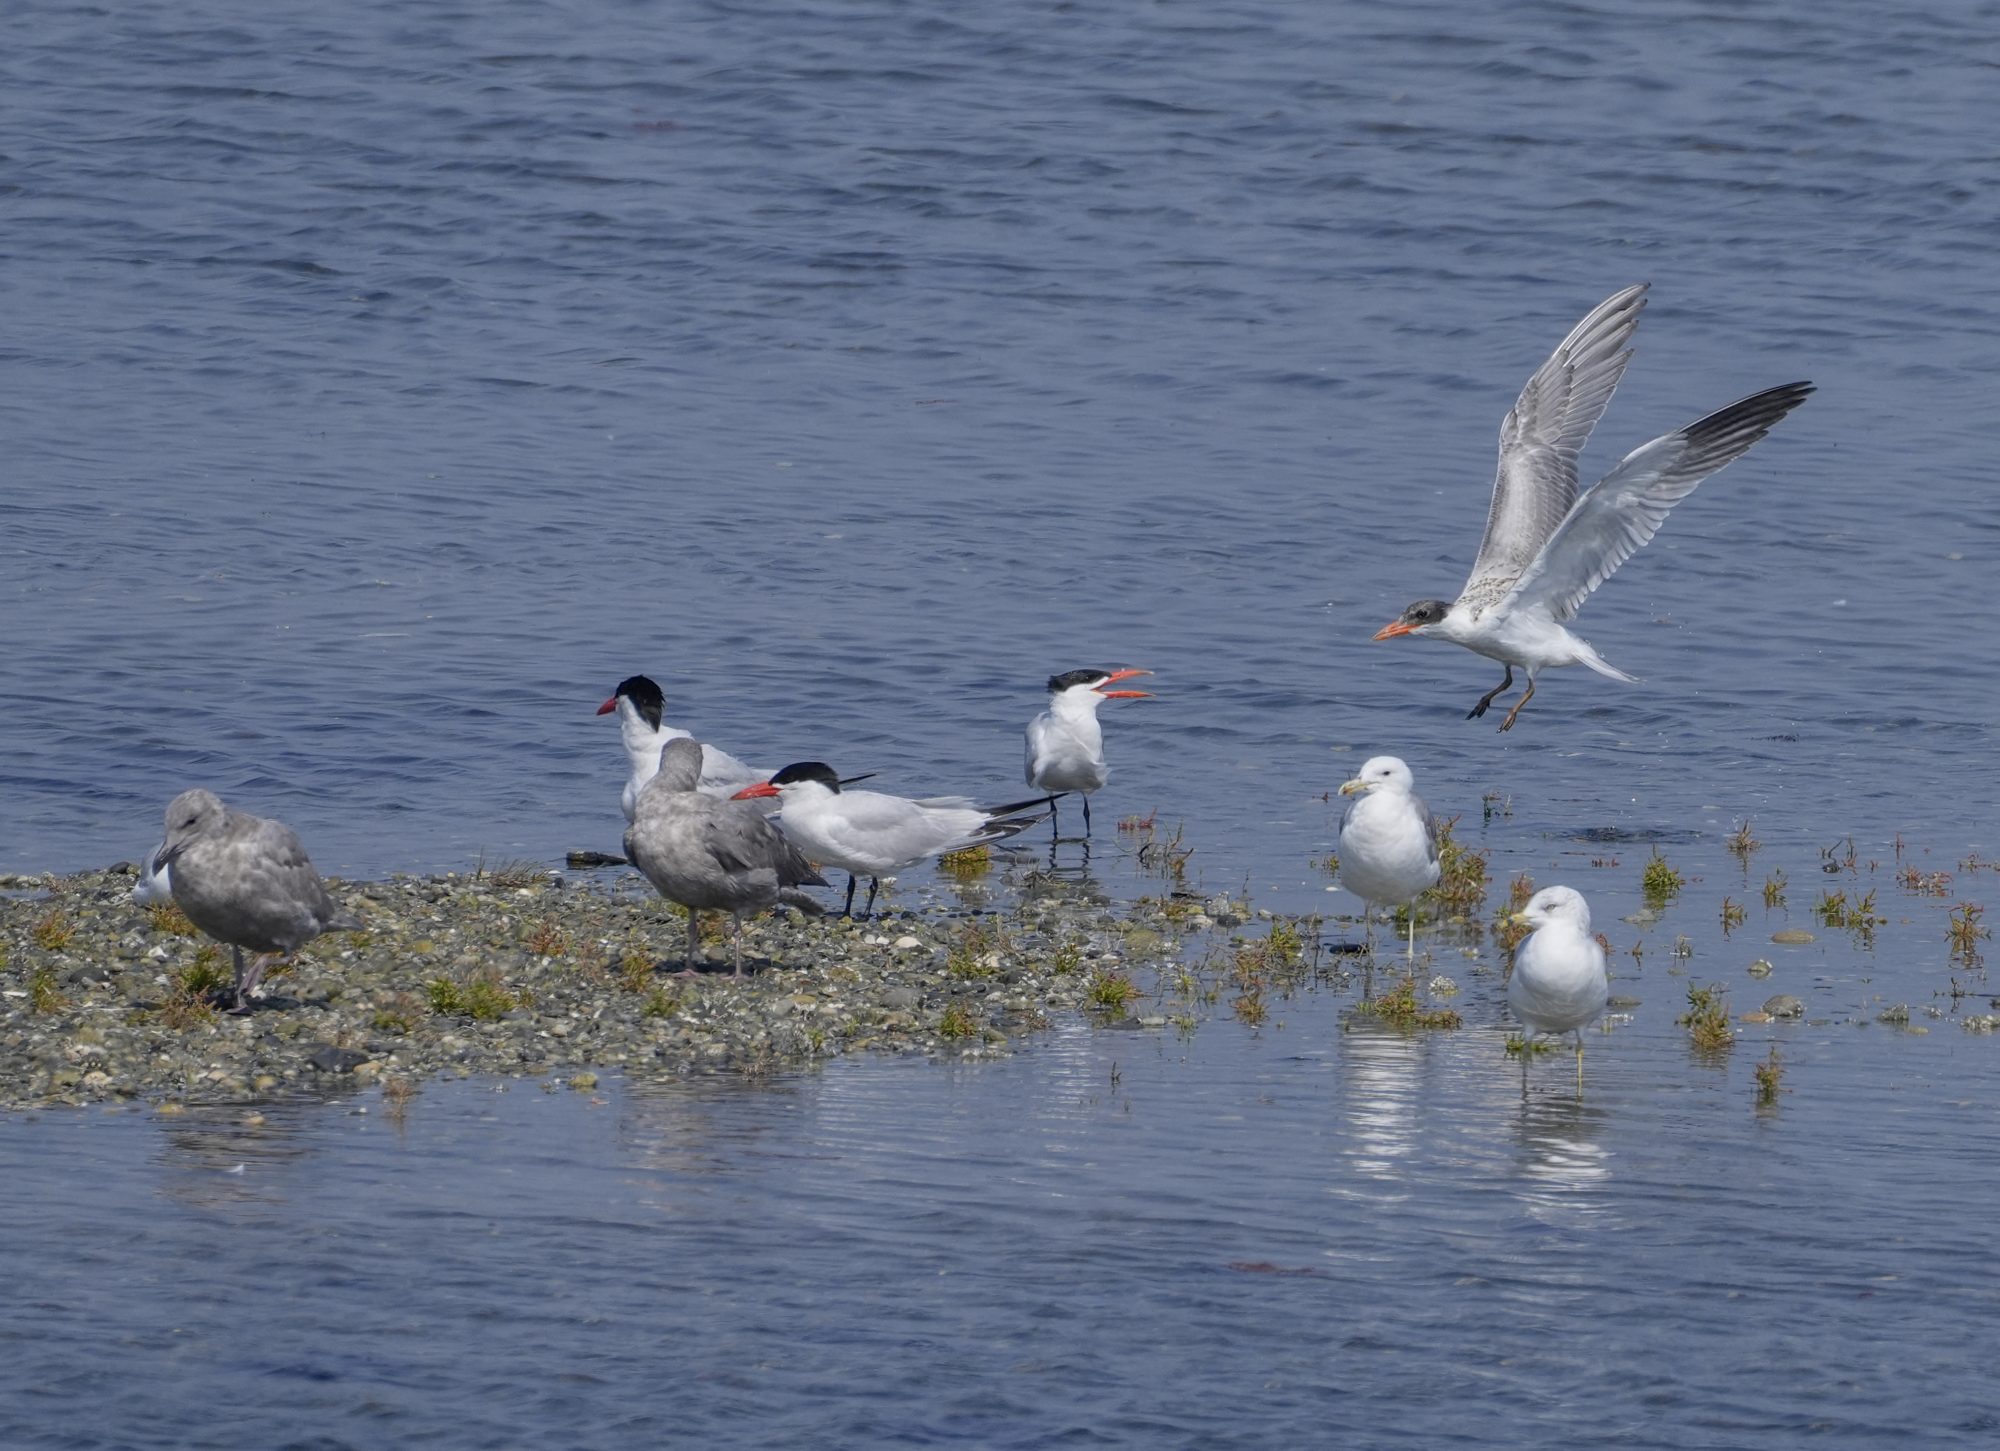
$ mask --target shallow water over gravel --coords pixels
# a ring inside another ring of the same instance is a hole
[[[1774,1115],[1749,1111],[1745,1070],[1700,1067],[1665,1023],[1593,1039],[1587,1098],[1566,1091],[1567,1061],[1538,1061],[1527,1101],[1496,1033],[1338,1036],[1326,995],[1289,1001],[1260,1035],[1214,1024],[1191,1036],[1065,1026],[1016,1059],[974,1066],[858,1058],[806,1077],[608,1086],[596,1096],[470,1081],[428,1087],[396,1123],[378,1100],[270,1109],[251,1127],[240,1110],[22,1117],[0,1124],[0,1203],[17,1253],[0,1433],[10,1446],[719,1445],[1301,1445],[1362,1431],[1367,1444],[1789,1445],[1808,1432],[1832,1444],[1986,1445],[1997,1421],[1983,1368],[1994,1294],[1965,1228],[1990,1195],[1995,1077],[1990,1038],[1787,1031],[1791,1092]]]
[[[808,1078],[559,1095],[433,1086],[396,1128],[340,1109],[54,1115],[0,1121],[16,1275],[0,1439],[18,1445],[735,1444],[1302,1445],[1343,1426],[1385,1443],[1721,1445],[1991,1440],[1983,1351],[1995,1307],[1968,1230],[1991,1201],[1996,1037],[1963,1031],[1987,984],[1945,959],[1945,913],[1992,885],[1994,725],[1992,385],[1999,355],[1990,4],[1912,15],[1857,3],[1780,4],[998,7],[271,4],[188,5],[16,6],[0,73],[8,485],[0,499],[0,872],[69,870],[139,855],[172,794],[194,783],[297,825],[323,869],[359,877],[616,846],[622,753],[595,705],[634,670],[664,683],[673,719],[762,765],[818,756],[896,790],[1017,794],[1019,732],[1051,671],[1096,662],[1152,666],[1161,698],[1107,710],[1114,767],[1090,869],[1115,896],[1157,891],[1111,823],[1184,824],[1193,886],[1292,914],[1347,907],[1313,863],[1332,847],[1330,791],[1369,753],[1392,748],[1510,876],[1583,888],[1640,1007],[1592,1048],[1583,1105],[1548,1058],[1525,1108],[1500,1040],[1496,961],[1434,942],[1470,1027],[1413,1041],[1339,1031],[1351,993],[1327,989],[1180,1036],[1066,1027],[1016,1059],[979,1066],[843,1060]],[[1584,461],[1590,478],[1641,441],[1758,387],[1810,376],[1821,392],[1743,462],[1701,489],[1581,615],[1581,630],[1641,687],[1556,672],[1509,737],[1460,717],[1496,677],[1450,646],[1366,639],[1409,600],[1455,588],[1477,542],[1498,422],[1526,376],[1591,304],[1635,279],[1655,284],[1633,367]],[[1736,1013],[1784,991],[1808,1002],[1805,1024],[1753,1026],[1723,1068],[1691,1060],[1675,1022],[1688,979],[1725,981]],[[1627,925],[1653,842],[1694,880],[1657,924]],[[1875,891],[1887,922],[1872,945],[1813,918],[1822,891]],[[1786,1094],[1759,1114],[1749,1077],[1769,1035],[1786,1042]],[[1745,871],[1721,847],[1746,816],[1766,845]],[[1942,898],[1896,885],[1909,863],[1954,874]],[[1820,848],[1853,837],[1856,866],[1822,874]]]

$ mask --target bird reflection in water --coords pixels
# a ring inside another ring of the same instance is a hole
[[[1522,1100],[1514,1126],[1519,1170],[1517,1189],[1529,1213],[1539,1218],[1596,1218],[1608,1210],[1612,1159],[1603,1142],[1610,1119],[1608,1110],[1563,1094],[1549,1094]]]

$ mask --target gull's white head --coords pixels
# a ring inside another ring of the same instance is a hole
[[[1409,794],[1414,788],[1414,777],[1407,765],[1399,758],[1391,756],[1378,756],[1368,760],[1355,777],[1342,784],[1338,794],[1346,795],[1374,791],[1384,791],[1402,794]]]
[[[1536,929],[1558,923],[1573,926],[1580,934],[1589,935],[1591,920],[1588,906],[1582,894],[1566,886],[1558,885],[1540,889],[1515,916],[1515,920]]]

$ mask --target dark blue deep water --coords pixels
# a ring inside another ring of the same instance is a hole
[[[30,1116],[0,1123],[9,1262],[0,1440],[21,1447],[1760,1445],[1991,1444],[1993,1291],[1979,1234],[1993,1202],[1999,1041],[1958,1026],[1986,996],[1950,998],[1942,914],[1993,886],[1996,708],[1994,378],[2000,371],[2000,6],[1759,3],[653,4],[554,0],[25,4],[0,53],[0,873],[102,866],[152,845],[167,798],[193,784],[297,825],[324,870],[361,877],[616,845],[623,757],[597,702],[639,670],[664,684],[671,719],[760,764],[819,757],[905,792],[1018,793],[1019,733],[1051,672],[1094,663],[1151,666],[1160,698],[1106,708],[1113,762],[1092,868],[1115,895],[1145,888],[1111,824],[1129,814],[1184,826],[1197,882],[1282,912],[1350,909],[1323,874],[1339,780],[1385,749],[1511,873],[1585,889],[1642,1005],[1591,1046],[1592,1091],[1577,1104],[1555,1060],[1525,1102],[1502,1050],[1492,961],[1449,961],[1469,1030],[1415,1041],[1344,1032],[1331,994],[1290,999],[1258,1030],[1221,1015],[1188,1037],[1071,1025],[993,1065],[850,1062],[765,1085],[606,1084],[605,1100],[436,1086],[395,1126],[338,1108]],[[1591,304],[1634,280],[1654,284],[1634,363],[1585,458],[1585,473],[1745,392],[1807,376],[1821,391],[1746,459],[1701,489],[1582,613],[1579,629],[1642,686],[1553,672],[1511,736],[1462,718],[1492,667],[1444,644],[1367,639],[1412,598],[1454,593],[1478,540],[1499,420],[1527,376]],[[1725,1067],[1691,1060],[1674,1023],[1686,973],[1808,999],[1808,1023],[1749,1034]],[[1868,942],[1815,926],[1822,848],[1849,839],[1889,921]],[[1627,925],[1650,841],[1697,879],[1660,922]],[[1950,901],[1899,893],[1897,842],[1955,878]],[[1764,1032],[1790,1055],[1782,1105],[1751,1108]],[[1721,841],[1749,817],[1765,849],[1745,870]],[[1790,912],[1758,905],[1770,870],[1791,874]],[[1717,927],[1725,894],[1751,904],[1732,942]]]

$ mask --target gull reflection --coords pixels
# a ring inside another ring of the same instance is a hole
[[[1415,1035],[1361,1028],[1343,1034],[1337,1064],[1345,1081],[1340,1100],[1353,1133],[1352,1160],[1358,1172],[1392,1181],[1402,1177],[1404,1164],[1416,1149],[1420,1094],[1419,1073],[1427,1055]]]
[[[1521,1101],[1515,1125],[1519,1192],[1528,1212],[1538,1218],[1568,1220],[1597,1217],[1606,1212],[1611,1201],[1602,1191],[1611,1178],[1611,1155],[1602,1142],[1609,1119],[1608,1110],[1564,1095],[1540,1095]]]

